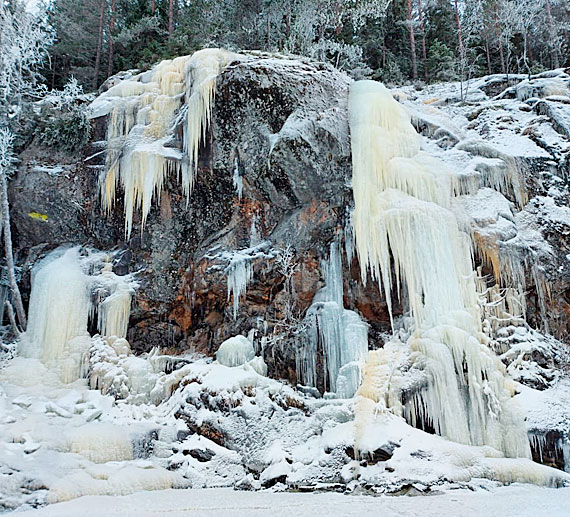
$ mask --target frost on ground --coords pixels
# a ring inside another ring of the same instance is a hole
[[[231,368],[210,359],[182,358],[170,358],[151,353],[148,357],[134,357],[122,341],[94,337],[89,383],[82,379],[63,385],[57,374],[35,359],[16,357],[0,374],[1,385],[0,500],[3,509],[40,506],[88,495],[124,495],[138,491],[174,488],[234,487],[244,490],[285,487],[306,490],[358,490],[373,493],[425,493],[480,484],[488,487],[503,483],[528,481],[559,487],[570,479],[559,471],[525,460],[508,460],[493,448],[463,446],[410,427],[399,417],[378,420],[359,441],[360,459],[354,459],[354,408],[359,399],[325,399],[311,397],[259,373],[262,360],[258,357]],[[535,415],[549,410],[550,398],[536,400],[535,390],[520,394],[533,402]],[[178,368],[172,370],[172,360],[178,361]]]
[[[255,492],[236,492],[225,489],[201,489],[183,492],[170,490],[155,492],[139,493],[124,497],[89,497],[19,514],[23,517],[57,517],[130,515],[131,513],[142,516],[168,515],[174,517],[190,515],[197,516],[215,516],[231,517],[272,515],[276,517],[341,515],[346,516],[379,515],[387,517],[407,515],[421,515],[427,517],[439,517],[443,515],[459,515],[467,517],[516,515],[522,517],[549,517],[560,514],[560,510],[565,506],[570,496],[570,488],[554,490],[545,488],[515,485],[491,490],[482,489],[476,490],[449,491],[430,497],[377,497],[331,493],[310,494],[304,493],[287,493],[271,491]]]

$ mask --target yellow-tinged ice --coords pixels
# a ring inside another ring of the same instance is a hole
[[[355,203],[353,218],[355,242],[364,282],[369,274],[382,285],[390,312],[394,293],[407,302],[413,321],[410,335],[405,346],[396,338],[384,345],[384,351],[372,352],[359,396],[373,402],[358,402],[357,408],[384,408],[390,412],[404,416],[413,424],[420,420],[451,440],[471,445],[489,445],[512,457],[529,457],[530,451],[522,416],[514,405],[503,365],[486,345],[488,338],[482,331],[480,306],[473,268],[471,240],[458,226],[457,220],[449,208],[452,197],[452,178],[443,163],[420,152],[420,138],[411,125],[409,115],[384,86],[374,81],[358,81],[351,86],[349,108],[353,164],[353,188]],[[404,393],[400,385],[400,354],[402,347],[407,348],[406,360],[425,372],[428,381]],[[368,417],[367,411],[357,411],[357,436]]]
[[[142,228],[145,223],[154,199],[158,199],[167,175],[174,174],[181,179],[182,187],[188,201],[192,190],[197,169],[199,148],[204,139],[211,120],[211,114],[217,76],[236,55],[220,49],[204,49],[193,54],[162,62],[150,71],[120,82],[104,93],[102,97],[112,99],[113,107],[108,118],[106,174],[101,182],[101,195],[103,208],[108,213],[114,209],[117,185],[124,191],[125,232],[128,239],[131,233],[134,213],[140,210]],[[173,138],[176,124],[181,122],[183,129],[183,153],[167,144]],[[184,120],[177,120],[185,104],[187,111]]]

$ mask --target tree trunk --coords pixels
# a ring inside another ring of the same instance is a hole
[[[286,14],[286,37],[288,40],[290,36],[291,18],[291,7],[290,2],[287,3]]]
[[[94,77],[94,88],[97,88],[98,84],[98,80],[100,71],[102,48],[104,28],[105,2],[105,0],[101,0],[100,7],[99,30],[96,57]]]
[[[559,68],[560,66],[558,55],[558,52],[556,47],[555,36],[554,24],[551,12],[551,8],[549,0],[546,0],[546,10],[549,36],[551,49],[552,61],[553,68]]]
[[[501,38],[501,34],[498,23],[498,17],[496,7],[495,10],[495,26],[496,34],[498,42],[499,51],[501,63],[501,70],[503,74],[506,73],[506,69],[503,50],[502,42]]]
[[[485,46],[487,63],[488,73],[489,75],[492,74],[491,60],[490,56],[489,39],[487,30],[485,30]]]
[[[155,0],[151,0],[151,14],[153,15],[155,14],[156,6]]]
[[[418,75],[417,72],[417,66],[415,46],[415,38],[413,25],[412,6],[411,0],[407,0],[408,14],[408,18],[410,30],[410,47],[412,63],[412,69],[413,79],[416,80]]]
[[[15,275],[15,268],[13,255],[8,196],[7,187],[7,180],[5,172],[0,171],[0,201],[2,213],[3,225],[4,244],[8,278],[15,308],[22,330],[26,330],[27,322],[26,317],[20,292],[17,283]]]
[[[458,39],[458,48],[460,56],[463,56],[463,46],[462,33],[461,24],[458,7],[458,1],[454,0],[455,10],[456,20]]]
[[[172,35],[174,27],[173,17],[174,5],[174,0],[169,0],[169,4],[168,25],[168,29],[169,35]]]
[[[20,333],[20,329],[18,328],[13,308],[9,301],[5,301],[5,307],[7,311],[8,317],[14,333],[16,337],[19,337]]]
[[[109,26],[109,49],[108,64],[107,75],[108,77],[112,75],[113,71],[114,47],[114,43],[113,34],[115,21],[116,9],[116,0],[112,0],[111,8],[111,12]]]
[[[423,16],[421,0],[418,0],[418,9],[420,25],[420,29],[422,33],[422,55],[424,72],[424,76],[426,80],[428,75],[427,60],[426,43],[425,32],[425,28],[423,20]]]

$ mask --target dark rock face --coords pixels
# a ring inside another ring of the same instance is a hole
[[[125,240],[122,193],[118,193],[113,214],[103,214],[99,197],[99,178],[104,173],[106,118],[93,120],[93,139],[88,149],[78,149],[76,156],[60,156],[32,144],[22,156],[22,164],[10,187],[15,246],[23,272],[24,298],[29,294],[31,266],[53,247],[68,244],[122,251],[115,258],[114,269],[119,275],[137,271],[140,285],[133,306],[128,339],[136,352],[149,351],[154,345],[174,354],[192,350],[212,356],[222,341],[235,334],[256,330],[256,344],[281,332],[280,324],[288,312],[301,320],[322,284],[321,261],[327,258],[331,241],[344,233],[348,208],[352,206],[350,142],[347,115],[349,78],[324,64],[279,58],[252,56],[229,65],[218,78],[211,127],[200,153],[196,183],[188,204],[176,178],[168,176],[159,199],[155,199],[145,227],[141,230],[139,213],[134,216],[132,238]],[[570,308],[569,228],[550,221],[538,205],[532,210],[544,237],[556,252],[539,263],[552,290],[546,298],[549,330],[563,340],[568,336]],[[390,329],[388,309],[376,282],[361,283],[358,261],[344,259],[344,307],[358,311],[370,325],[371,344],[381,347],[384,333]],[[536,134],[528,137],[549,152],[553,158],[526,158],[521,161],[530,198],[550,195],[558,178],[568,178],[568,153],[550,149]],[[253,260],[253,277],[234,317],[223,262],[216,255],[219,251],[242,250],[267,240],[272,252]],[[270,376],[296,381],[295,340],[286,335],[282,340],[269,340],[264,352]],[[535,279],[527,271],[528,319],[532,326],[542,326]],[[290,247],[293,251],[294,272],[289,287],[276,259],[279,251]],[[425,136],[436,139],[443,128],[414,114],[414,124]],[[550,116],[548,100],[535,105],[536,115]],[[240,199],[233,184],[236,173],[244,186]],[[443,138],[441,147],[454,146],[457,138]],[[506,84],[490,81],[492,88],[506,88]],[[401,314],[401,307],[395,307],[394,316]]]
[[[347,114],[348,77],[324,64],[272,58],[253,58],[230,65],[218,78],[212,122],[206,142],[200,150],[199,171],[188,205],[176,178],[169,177],[159,199],[155,199],[143,231],[135,213],[132,237],[125,243],[122,196],[119,192],[114,212],[107,216],[102,213],[98,186],[99,175],[104,173],[105,118],[94,120],[92,145],[72,157],[51,156],[45,149],[29,148],[11,188],[12,214],[20,263],[24,263],[28,289],[31,266],[42,254],[59,245],[70,244],[122,250],[113,267],[118,274],[137,271],[140,284],[132,310],[129,338],[133,350],[146,351],[155,345],[174,353],[190,349],[212,355],[224,339],[256,328],[258,338],[274,333],[275,324],[284,318],[289,296],[275,257],[253,260],[253,278],[234,318],[223,267],[209,250],[232,250],[249,248],[253,243],[268,240],[273,251],[292,247],[296,269],[291,281],[295,315],[301,319],[322,283],[320,261],[328,257],[329,244],[344,228],[347,208],[352,204],[350,147]],[[360,275],[356,259],[351,270],[345,266],[346,307],[360,311],[379,332],[390,327],[384,300],[373,282],[364,288],[358,280]],[[271,376],[296,380],[294,348],[285,343],[264,349]],[[233,182],[236,166],[243,185],[243,195],[239,200]],[[62,171],[50,174],[44,167],[48,164],[61,165]],[[48,220],[29,214],[46,214]]]

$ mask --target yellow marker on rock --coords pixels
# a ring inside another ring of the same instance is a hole
[[[36,212],[31,212],[27,215],[33,219],[39,219],[37,220],[47,221],[48,219],[48,218],[47,214],[44,214]]]

